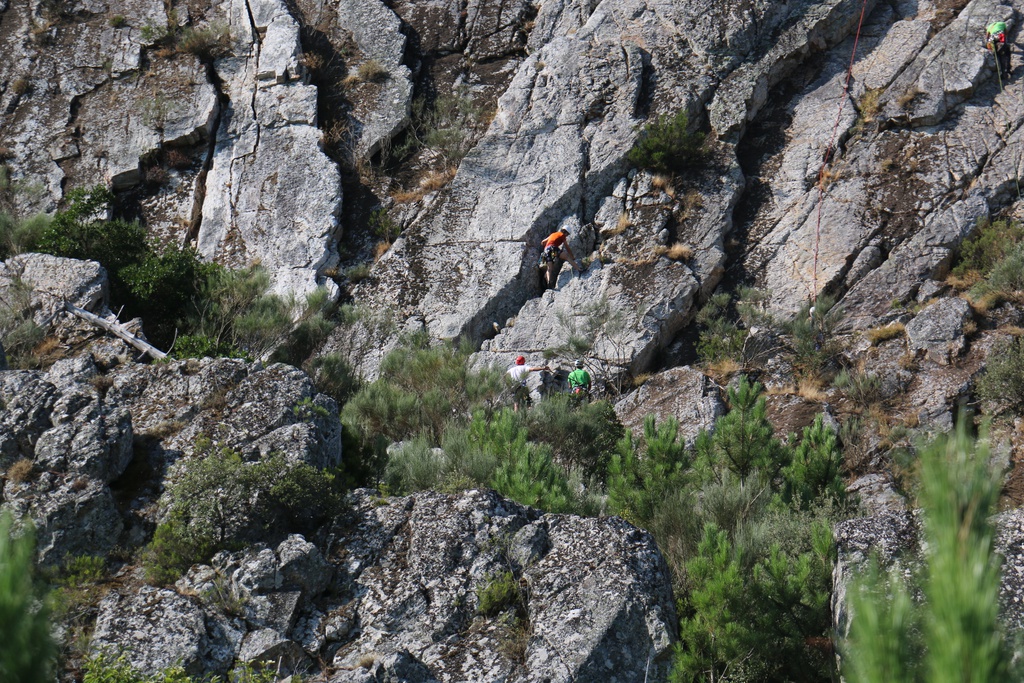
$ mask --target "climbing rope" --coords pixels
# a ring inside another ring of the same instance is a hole
[[[818,294],[818,267],[820,240],[821,216],[824,193],[824,180],[826,169],[833,153],[842,115],[848,96],[856,55],[867,7],[867,0],[864,0],[862,6],[843,89],[840,99],[837,115],[830,140],[820,168],[817,183],[819,192],[817,208],[813,262],[813,289],[811,293],[811,306],[816,302]]]

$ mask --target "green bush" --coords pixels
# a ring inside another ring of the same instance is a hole
[[[646,416],[641,450],[634,441],[632,433],[627,433],[619,442],[610,459],[607,481],[609,511],[637,525],[646,526],[653,520],[660,505],[675,491],[683,490],[689,486],[691,457],[678,437],[678,422],[671,417],[658,426],[653,416]]]
[[[971,291],[972,297],[979,299],[996,293],[1008,297],[1024,291],[1024,244],[1018,246],[1005,257],[993,266],[988,275],[987,279],[977,284]]]
[[[141,261],[149,252],[145,231],[137,222],[130,222],[118,219],[108,221],[101,217],[113,199],[113,194],[101,185],[88,190],[76,189],[67,192],[68,207],[55,215],[40,236],[37,248],[42,252],[64,257],[101,262],[112,274],[116,274],[124,267]]]
[[[11,683],[36,683],[53,679],[53,668],[56,652],[49,622],[49,606],[35,578],[34,558],[35,552],[34,535],[30,526],[16,531],[12,516],[6,511],[0,514],[0,680]]]
[[[767,418],[766,401],[761,395],[762,385],[750,382],[742,375],[736,388],[730,388],[727,393],[730,409],[729,413],[719,419],[712,434],[702,431],[695,442],[696,463],[704,481],[710,481],[721,478],[720,472],[724,469],[738,476],[743,483],[750,476],[772,478],[788,463],[789,455],[787,450],[773,435],[773,428]]]
[[[832,368],[842,348],[835,334],[841,321],[842,311],[835,303],[835,298],[822,293],[815,301],[805,303],[798,314],[784,325],[786,333],[791,335],[794,354],[794,366],[798,373],[806,377],[816,378],[824,374]],[[813,308],[814,316],[810,315]]]
[[[181,335],[175,339],[168,353],[174,358],[180,359],[191,358],[218,357],[250,359],[249,355],[228,342],[220,342],[210,337],[203,335]]]
[[[221,22],[216,22],[207,26],[201,27],[188,27],[181,30],[177,37],[176,44],[178,51],[195,55],[201,59],[209,60],[225,56],[230,52],[231,37],[228,25]]]
[[[32,288],[16,277],[12,282],[4,297],[0,297],[0,341],[3,345],[9,366],[13,368],[27,368],[35,364],[32,354],[33,350],[45,336],[44,330],[34,322],[32,315]]]
[[[680,171],[697,162],[704,156],[704,134],[700,132],[691,132],[687,112],[682,110],[674,115],[662,115],[646,126],[636,144],[627,157],[629,163],[637,167],[660,172]]]
[[[157,528],[147,556],[148,574],[156,582],[173,581],[192,564],[207,560],[216,550],[236,548],[245,543],[294,532],[310,534],[341,510],[341,497],[332,475],[303,463],[289,463],[279,454],[258,462],[244,462],[237,453],[224,449],[218,449],[198,447],[198,459],[186,464],[180,476],[169,489],[164,500],[164,520]]]
[[[709,365],[728,360],[737,360],[741,355],[747,332],[728,318],[728,308],[731,299],[729,293],[719,293],[712,296],[707,303],[697,314],[696,321],[700,327],[697,351],[702,361]]]
[[[384,481],[388,491],[397,495],[403,495],[417,491],[437,489],[446,468],[444,457],[439,457],[424,439],[415,439],[402,444],[391,452],[386,466]]]
[[[853,683],[926,680],[938,683],[967,681],[988,682],[1009,680],[1010,650],[1001,629],[999,617],[1000,558],[994,547],[995,531],[990,516],[996,511],[1001,477],[993,470],[986,439],[972,440],[962,421],[955,433],[940,438],[921,453],[921,495],[926,543],[923,583],[924,603],[917,608],[910,596],[917,591],[898,575],[882,576],[875,563],[850,592],[853,601],[851,630],[844,660],[844,675]]]
[[[979,219],[972,237],[961,245],[957,263],[951,271],[957,277],[974,279],[986,277],[993,268],[1012,254],[1024,239],[1024,226],[1017,221],[1003,220],[990,221],[986,219]]]
[[[1024,407],[1024,337],[1016,337],[1011,340],[1006,340],[996,344],[988,355],[984,374],[977,380],[977,393],[980,398],[1008,408],[1019,414]]]
[[[823,416],[819,414],[811,425],[804,428],[802,440],[794,450],[792,460],[781,472],[785,482],[782,494],[783,501],[806,509],[815,503],[827,499],[841,505],[846,502],[846,489],[841,475],[842,461],[842,453],[838,446],[838,435],[824,424]]]
[[[602,480],[607,470],[610,455],[625,432],[611,404],[606,401],[598,401],[574,406],[569,395],[555,395],[539,403],[526,414],[528,438],[532,441],[550,446],[557,461],[568,469],[578,469],[586,475],[597,475]]]
[[[16,220],[8,214],[0,213],[0,261],[3,261],[14,255],[35,251],[42,235],[47,229],[51,219],[44,214],[22,221]]]
[[[833,385],[844,392],[851,401],[861,408],[865,409],[882,402],[882,385],[881,378],[874,374],[858,373],[852,373],[847,370],[843,370],[833,379]]]
[[[488,576],[484,583],[477,586],[476,590],[477,604],[477,612],[485,616],[492,616],[518,604],[522,599],[519,582],[511,571],[504,571]]]
[[[340,405],[344,405],[362,387],[362,381],[349,364],[340,354],[331,353],[313,357],[304,366],[305,371],[310,375],[318,392],[331,396]]]

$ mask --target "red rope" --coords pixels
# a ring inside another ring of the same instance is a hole
[[[848,97],[850,83],[858,45],[864,19],[866,14],[867,0],[864,0],[861,11],[852,52],[834,126],[829,144],[819,172],[818,181],[819,195],[818,199],[813,264],[813,290],[811,300],[813,305],[818,295],[818,268],[821,220],[821,215],[824,192],[824,185],[823,181],[826,168],[831,158],[843,110]]]

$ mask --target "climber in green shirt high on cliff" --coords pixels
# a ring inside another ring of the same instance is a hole
[[[1011,70],[1011,61],[1010,46],[1007,42],[1006,34],[1007,32],[1007,26],[1005,22],[997,21],[989,24],[986,28],[986,49],[991,50],[996,59],[998,72],[1001,82],[1005,82],[1009,79]]]

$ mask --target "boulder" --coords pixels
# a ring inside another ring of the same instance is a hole
[[[250,663],[264,662],[274,665],[279,674],[286,675],[304,670],[308,662],[308,658],[299,646],[295,643],[282,637],[279,633],[271,629],[261,629],[248,633],[243,640],[238,657],[239,661]]]
[[[189,675],[197,676],[212,672],[224,674],[230,662],[219,661],[212,656],[225,646],[218,638],[219,633],[208,630],[205,616],[196,602],[171,590],[142,586],[137,588],[112,590],[100,603],[96,624],[90,646],[94,652],[109,649],[116,654],[124,654],[132,666],[140,672],[155,673],[174,665],[181,665]]]
[[[971,319],[971,308],[966,300],[955,297],[942,299],[926,307],[906,325],[906,332],[909,348],[916,351],[923,351],[928,359],[939,364],[947,365],[962,352],[966,344],[964,336],[964,324]]]
[[[386,669],[389,656],[409,652],[424,669],[414,668],[438,681],[495,680],[516,673],[515,680],[641,680],[646,670],[654,681],[665,675],[677,631],[668,568],[649,535],[616,518],[587,519],[561,515],[545,515],[504,500],[492,492],[469,491],[456,496],[426,493],[380,503],[361,491],[354,496],[351,534],[343,543],[348,589],[355,591],[355,616],[361,631],[335,654],[334,665],[351,671],[334,680],[354,680],[366,652],[374,652],[377,662],[369,670],[375,677],[378,663]],[[496,650],[496,639],[510,637],[500,618],[490,619],[475,615],[477,597],[496,574],[511,567],[521,584],[530,586],[523,599],[533,631],[520,669]],[[499,538],[511,539],[507,560]]]
[[[642,434],[644,421],[647,415],[654,415],[659,423],[672,416],[678,421],[681,436],[691,445],[701,430],[711,430],[716,419],[726,413],[721,388],[715,382],[696,369],[684,366],[659,373],[647,380],[635,391],[615,403],[616,414],[625,427],[637,434]]]

